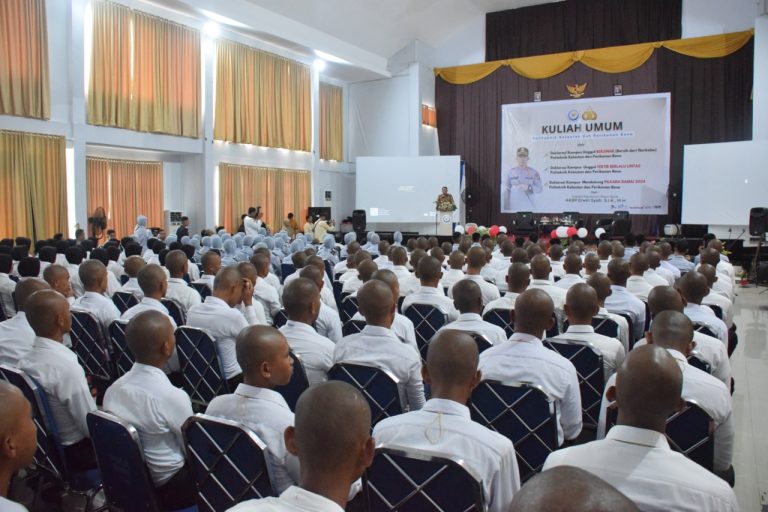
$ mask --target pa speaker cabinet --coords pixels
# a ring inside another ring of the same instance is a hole
[[[366,214],[365,210],[354,210],[352,216],[353,230],[356,232],[362,232],[366,230]]]
[[[749,232],[751,236],[763,236],[768,230],[768,208],[762,207],[755,207],[750,209],[749,226]]]

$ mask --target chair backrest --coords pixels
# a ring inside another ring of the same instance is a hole
[[[186,315],[184,309],[179,302],[173,299],[169,298],[162,298],[161,303],[165,306],[169,313],[169,314],[174,320],[177,326],[185,325],[186,321]]]
[[[403,314],[413,322],[415,331],[417,345],[422,359],[426,361],[428,346],[429,342],[438,330],[447,324],[447,315],[443,309],[430,304],[411,303],[405,310]]]
[[[109,329],[112,351],[112,359],[116,379],[128,372],[133,365],[135,359],[127,344],[125,333],[128,322],[116,320],[110,324]]]
[[[349,295],[342,297],[340,315],[342,323],[344,323],[353,318],[355,314],[359,311],[358,301],[356,296]]]
[[[281,266],[281,283],[284,283],[286,278],[295,272],[296,270],[294,265],[289,263],[282,263]]]
[[[402,306],[404,302],[405,296],[401,296],[398,298],[397,307],[397,312],[402,314]]]
[[[332,280],[332,289],[334,296],[335,301],[337,305],[337,309],[341,311],[341,303],[342,299],[341,295],[343,287],[343,283],[337,280]]]
[[[596,333],[612,338],[619,339],[620,331],[619,324],[610,318],[597,316],[592,318],[592,325]]]
[[[494,345],[489,341],[487,337],[479,333],[473,332],[468,332],[468,334],[472,336],[476,344],[478,349],[478,353],[481,353]]]
[[[483,320],[503,328],[508,339],[514,332],[514,323],[511,317],[511,309],[491,309],[483,315]]]
[[[626,320],[628,328],[629,338],[629,349],[631,350],[634,346],[637,340],[635,339],[634,330],[634,325],[632,319],[629,314],[623,313],[617,313]]]
[[[694,367],[699,369],[711,375],[712,370],[711,365],[701,357],[701,354],[694,350],[694,351],[690,353],[687,359],[689,364]]]
[[[717,305],[707,304],[708,307],[714,312],[716,317],[721,320],[723,320],[723,311],[721,307]]]
[[[77,355],[80,364],[85,371],[86,375],[107,381],[112,380],[113,376],[109,354],[101,326],[94,316],[87,312],[77,311],[71,311],[72,321],[70,335],[72,342],[72,348]]]
[[[208,285],[204,283],[199,283],[193,282],[189,284],[200,294],[202,302],[203,300],[204,302],[206,298],[212,294],[212,290]]]
[[[371,409],[372,427],[381,420],[403,412],[398,391],[398,379],[387,371],[377,367],[354,363],[350,363],[342,361],[334,365],[328,372],[328,379],[347,382],[360,390],[367,400]]]
[[[490,380],[485,380],[473,391],[470,404],[470,410],[473,420],[503,435],[511,440],[515,448],[520,473],[521,481],[525,481],[540,471],[548,455],[558,448],[556,405],[554,399],[539,387],[526,383],[508,382],[504,383]]]
[[[118,510],[126,512],[158,511],[154,488],[147,469],[138,433],[134,427],[113,415],[100,411],[89,412],[86,418],[89,432],[103,481],[106,503],[110,510]]]
[[[206,405],[216,396],[229,393],[229,387],[220,360],[216,345],[212,337],[202,329],[183,326],[176,329],[176,347],[181,371],[183,378],[183,386],[193,402],[199,405]]]
[[[130,277],[126,274],[122,274],[120,277],[120,284],[123,285],[124,285],[129,281]]]
[[[558,336],[560,333],[557,315],[553,313],[552,318],[553,316],[553,323],[551,328],[546,331],[546,337],[550,338],[553,337]]]
[[[370,512],[407,510],[422,511],[485,511],[485,506],[482,482],[463,461],[427,451],[383,445],[377,447],[373,462],[364,475],[364,486],[367,494]]]
[[[273,326],[278,329],[286,324],[288,320],[288,316],[285,309],[280,309],[275,315],[273,319]]]
[[[309,386],[307,374],[300,357],[291,350],[289,353],[293,360],[293,372],[290,382],[284,386],[278,386],[273,389],[281,394],[292,411],[295,411],[296,404],[300,396]]]
[[[342,327],[342,332],[343,336],[347,336],[353,334],[360,333],[366,325],[366,320],[354,320],[352,319],[345,322]]]
[[[693,324],[694,326],[694,330],[703,334],[708,335],[708,336],[717,338],[717,336],[715,332],[706,325],[701,323],[694,322]]]
[[[58,429],[49,407],[47,398],[44,391],[34,379],[21,370],[4,365],[0,367],[0,377],[20,389],[31,405],[33,420],[37,429],[37,448],[34,458],[35,465],[55,478],[60,479],[64,477],[65,469],[63,462],[63,455],[60,448]]]
[[[649,331],[650,329],[651,319],[651,315],[650,308],[647,302],[648,301],[643,301],[643,302],[645,309],[644,331],[645,332]]]
[[[326,274],[329,280],[329,281],[333,281],[333,271],[332,273],[333,266],[329,260],[324,260],[324,265]]]
[[[133,294],[129,292],[121,292],[119,291],[114,293],[112,298],[113,302],[119,310],[121,314],[139,303],[139,299]]]
[[[605,386],[603,357],[600,351],[591,344],[578,341],[573,341],[565,339],[546,339],[543,344],[548,348],[557,352],[571,362],[577,370],[582,406],[582,419],[584,427],[596,430],[598,424],[601,402]]]
[[[182,429],[186,447],[188,464],[196,482],[198,494],[197,500],[200,510],[214,512],[227,510],[242,501],[274,496],[267,469],[265,454],[266,446],[255,433],[239,423],[233,421],[197,414],[186,421]]]

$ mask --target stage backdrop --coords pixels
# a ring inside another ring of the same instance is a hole
[[[670,95],[666,93],[502,105],[502,134],[500,182],[500,203],[502,212],[531,211],[535,213],[558,211],[576,211],[589,214],[617,210],[627,210],[633,214],[666,214],[669,179]]]

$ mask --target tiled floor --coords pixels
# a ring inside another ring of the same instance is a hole
[[[739,345],[731,359],[732,369],[736,387],[733,397],[733,412],[735,416],[736,432],[734,459],[734,467],[736,474],[736,483],[735,490],[742,512],[761,512],[768,511],[768,507],[761,509],[761,493],[768,492],[768,292],[759,294],[768,288],[738,288],[734,320],[738,327]]]

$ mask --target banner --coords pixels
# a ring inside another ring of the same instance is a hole
[[[531,211],[535,213],[556,213],[570,211],[585,213],[609,213],[616,210],[626,210],[633,214],[667,214],[670,149],[670,94],[662,93],[506,105],[502,105],[501,212]]]

